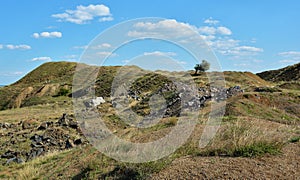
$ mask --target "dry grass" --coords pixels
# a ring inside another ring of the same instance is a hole
[[[17,123],[23,120],[34,119],[38,119],[42,121],[49,119],[54,118],[60,117],[63,113],[73,113],[72,106],[71,104],[67,102],[68,103],[57,104],[39,105],[21,108],[12,109],[8,110],[0,111],[0,122]]]
[[[238,117],[231,121],[224,123],[216,136],[210,145],[200,151],[199,155],[214,155],[237,156],[250,156],[261,155],[265,153],[272,153],[273,150],[279,152],[282,146],[288,139],[289,135],[288,131],[291,127],[258,119]],[[260,151],[258,152],[250,152],[253,154],[248,154],[244,151]],[[240,150],[244,152],[241,154],[239,154]]]

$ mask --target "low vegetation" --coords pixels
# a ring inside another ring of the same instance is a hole
[[[227,99],[226,111],[216,135],[206,147],[199,149],[198,144],[204,128],[207,122],[208,115],[211,110],[211,100],[201,107],[197,125],[186,143],[169,156],[153,162],[137,164],[133,163],[123,163],[115,160],[101,153],[90,144],[84,143],[73,146],[69,149],[63,148],[57,148],[33,159],[20,164],[14,163],[7,163],[7,159],[0,158],[0,179],[150,179],[163,172],[171,169],[175,163],[181,171],[185,161],[197,163],[197,159],[205,160],[206,165],[221,161],[228,162],[228,167],[231,162],[253,162],[253,169],[265,168],[284,160],[283,171],[297,167],[286,158],[300,158],[290,151],[299,151],[300,131],[299,127],[300,121],[300,101],[299,90],[292,88],[287,88],[287,84],[296,82],[268,82],[249,72],[224,72],[227,87],[238,86],[243,87],[243,93],[238,93]],[[35,135],[42,135],[46,132],[57,129],[72,140],[84,138],[83,132],[68,125],[60,125],[59,121],[64,114],[74,118],[71,94],[72,77],[76,67],[74,63],[46,63],[11,86],[0,88],[0,156],[9,150],[16,151],[20,150],[28,152],[32,149],[32,142],[29,138]],[[119,73],[120,67],[102,67],[99,71],[95,84],[96,96],[104,97],[106,102],[96,107],[102,119],[110,130],[116,135],[125,140],[142,143],[151,142],[167,135],[178,122],[178,117],[172,114],[163,118],[156,124],[147,128],[136,128],[123,121],[114,110],[111,95],[111,88],[115,75]],[[148,115],[150,111],[149,101],[151,96],[167,84],[169,89],[165,91],[163,95],[168,105],[179,95],[172,91],[171,82],[163,72],[158,73],[148,72],[132,65],[131,69],[143,74],[132,83],[130,88],[133,94],[129,101],[131,110],[142,116]],[[194,71],[189,72],[197,86],[208,88],[210,84],[203,72],[197,72],[198,76],[194,76]],[[31,121],[32,126],[27,129],[22,127],[23,122]],[[198,172],[202,172],[206,166],[202,164],[196,167]],[[225,177],[225,171],[219,176],[211,176],[216,178]],[[45,128],[45,124],[52,124]],[[271,159],[278,157],[278,161]],[[213,74],[217,72],[205,72]],[[264,162],[264,166],[258,165]],[[44,123],[41,131],[40,126]]]

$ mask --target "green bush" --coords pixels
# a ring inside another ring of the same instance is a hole
[[[300,136],[296,137],[294,137],[289,140],[289,142],[294,143],[299,142],[300,140]]]
[[[57,95],[53,96],[55,97],[62,96],[69,96],[67,95],[71,92],[70,91],[69,89],[61,88],[57,94]]]

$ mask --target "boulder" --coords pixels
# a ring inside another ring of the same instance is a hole
[[[104,101],[103,97],[97,97],[88,101],[84,101],[84,104],[87,108],[96,107],[101,104],[105,103],[105,99]]]
[[[3,128],[8,129],[9,127],[10,129],[12,125],[9,123],[0,123],[0,127]]]
[[[28,153],[27,154],[27,161],[35,158],[43,154],[44,153],[44,149],[42,148],[34,148]]]
[[[73,120],[68,122],[70,123],[68,124],[69,126],[70,127],[74,129],[77,129],[79,127],[77,122]]]
[[[75,146],[72,140],[70,139],[69,138],[66,142],[65,148],[67,149],[75,147]]]
[[[75,145],[79,145],[83,143],[82,140],[83,139],[78,138],[80,139],[76,139],[74,142]]]
[[[8,159],[16,157],[17,153],[13,151],[9,150],[5,152],[5,153],[1,155],[1,158],[4,158]]]
[[[67,115],[65,112],[62,117],[58,120],[58,124],[62,126],[68,126],[69,124],[69,120],[67,119]]]
[[[6,161],[6,165],[8,165],[12,163],[13,162],[14,162],[19,164],[24,162],[24,160],[18,157],[15,157],[11,158]]]
[[[22,128],[25,129],[31,129],[37,126],[38,122],[38,121],[34,119],[29,119],[31,120],[26,120],[22,122]]]
[[[40,125],[38,128],[38,130],[46,130],[48,127],[48,123],[46,122],[44,122],[41,124]]]

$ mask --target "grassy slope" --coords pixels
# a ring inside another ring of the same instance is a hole
[[[0,165],[0,177],[5,178],[17,178],[24,179],[44,178],[55,179],[78,178],[85,178],[89,179],[102,178],[118,179],[128,177],[137,179],[150,177],[155,174],[159,174],[163,170],[172,167],[173,162],[178,160],[192,157],[195,158],[201,158],[206,161],[219,161],[216,155],[224,156],[262,156],[266,153],[273,154],[278,154],[281,148],[289,145],[288,141],[293,137],[299,137],[300,133],[299,124],[299,120],[293,123],[288,119],[267,119],[259,110],[249,108],[253,114],[249,115],[242,105],[246,104],[256,103],[251,97],[242,97],[229,98],[229,104],[233,103],[237,106],[229,111],[233,112],[225,116],[222,123],[221,128],[216,136],[209,146],[203,149],[197,148],[197,144],[201,135],[206,119],[204,113],[192,135],[187,143],[170,156],[158,161],[144,164],[121,163],[107,157],[99,152],[90,145],[80,146],[70,150],[53,152],[24,164],[12,164],[8,166],[4,166]],[[57,119],[64,112],[72,113],[72,105],[62,104],[56,107],[50,106],[34,106],[12,110],[0,111],[0,122],[18,123],[20,119],[29,119],[33,118],[38,119],[42,122]],[[108,112],[105,120],[110,128],[114,128],[119,136],[129,140],[146,142],[149,140],[165,135],[168,131],[175,123],[170,124],[173,120],[172,118],[166,119],[156,126],[142,131],[138,131],[128,128],[124,129],[124,125],[118,121],[112,116]],[[266,99],[275,101],[281,98],[278,94],[261,93],[260,96]],[[273,106],[267,103],[260,107],[267,111],[273,111]],[[235,163],[241,163],[246,160],[236,158]],[[255,158],[248,161],[259,161],[260,158]],[[209,107],[206,107],[203,112],[209,111]],[[270,164],[271,159],[263,161]],[[231,160],[224,157],[223,161]],[[5,141],[2,137],[1,142]],[[189,168],[193,169],[194,165]],[[105,103],[102,108],[105,108]],[[212,173],[208,170],[207,173]]]
[[[53,179],[82,178],[90,179],[101,178],[115,179],[128,178],[148,178],[154,174],[170,174],[173,163],[183,159],[194,158],[183,164],[188,164],[199,158],[206,161],[219,161],[219,157],[212,157],[216,155],[223,156],[260,156],[266,153],[275,154],[288,144],[291,138],[297,139],[300,135],[299,123],[300,119],[298,108],[300,103],[299,96],[299,91],[291,90],[286,90],[281,93],[258,93],[248,92],[243,95],[232,98],[228,100],[227,112],[217,135],[208,147],[201,149],[196,147],[206,122],[206,112],[210,112],[209,106],[203,109],[198,124],[188,142],[170,156],[156,162],[141,164],[120,163],[100,153],[89,145],[79,146],[71,150],[54,152],[24,164],[4,166],[0,165],[0,178],[24,179],[45,178]],[[72,83],[71,76],[75,67],[73,63],[47,63],[31,73],[13,85],[0,90],[0,95],[3,99],[12,97],[27,86],[40,86],[46,80],[62,85]],[[72,112],[71,99],[66,97],[57,97],[47,96],[43,98],[49,99],[50,105],[37,105],[16,109],[0,111],[0,122],[17,123],[21,120],[32,119],[38,119],[42,122],[59,118],[63,112]],[[111,109],[111,105],[107,104],[102,105],[100,110],[104,112],[104,119],[111,130],[117,130],[117,134],[123,138],[137,142],[146,142],[164,136],[176,123],[176,118],[166,118],[154,127],[140,131],[127,127],[116,117]],[[251,87],[262,86],[271,86],[275,84],[264,81],[254,74],[246,72],[224,72],[227,86],[238,85],[251,91]],[[105,67],[100,69],[96,84],[99,88],[96,93],[101,96],[110,94],[110,85],[119,67]],[[206,76],[193,76],[194,81],[199,85],[203,86],[208,85]],[[234,159],[236,165],[246,160]],[[264,161],[270,165],[272,164],[272,159]],[[221,158],[222,162],[227,162],[228,158]],[[251,163],[255,164],[258,158],[254,158]],[[184,170],[183,165],[179,165],[179,170]],[[0,143],[7,140],[7,138],[1,138]],[[190,170],[198,166],[190,165]],[[44,75],[39,76],[40,72]],[[146,80],[142,78],[140,81]],[[161,176],[165,178],[169,176]]]

